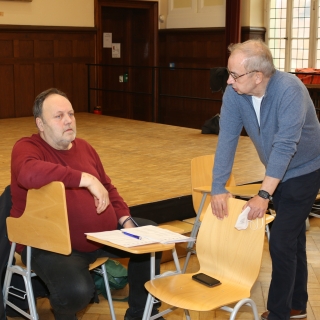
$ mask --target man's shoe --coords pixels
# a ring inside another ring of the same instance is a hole
[[[302,319],[307,317],[307,313],[306,310],[299,310],[291,309],[290,315],[290,319]]]
[[[290,319],[302,319],[307,317],[307,315],[306,310],[299,310],[291,309],[290,314]],[[268,310],[261,315],[261,320],[268,320],[268,317],[270,312]]]
[[[270,312],[268,311],[264,312],[261,316],[261,320],[268,320],[268,317]]]

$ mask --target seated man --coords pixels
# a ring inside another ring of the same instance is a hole
[[[67,256],[37,249],[32,249],[32,268],[48,287],[50,294],[50,301],[56,320],[67,320],[76,319],[76,313],[87,306],[93,298],[95,293],[95,286],[92,278],[88,270],[88,265],[92,263],[99,257],[128,257],[128,253],[118,250],[87,240],[84,233],[112,230],[122,227],[124,228],[135,227],[134,221],[131,219],[129,209],[105,172],[100,159],[93,147],[83,140],[76,137],[76,122],[72,105],[64,93],[54,88],[45,91],[38,95],[34,102],[33,112],[39,133],[20,139],[15,145],[12,152],[11,175],[11,189],[13,205],[10,216],[17,217],[21,216],[25,208],[28,189],[39,188],[53,181],[61,181],[65,184],[72,252]],[[147,296],[147,292],[144,287],[144,283],[150,279],[150,257],[148,253],[144,255],[131,255],[128,267],[129,295],[129,306],[123,319],[128,320],[137,320],[142,318]],[[22,246],[17,246],[17,250],[25,262],[26,251]],[[160,270],[160,253],[156,260],[156,273]],[[152,222],[140,219],[139,224],[151,224]],[[153,314],[159,312],[154,308]]]

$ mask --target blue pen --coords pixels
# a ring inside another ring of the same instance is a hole
[[[132,237],[136,239],[141,240],[141,237],[136,235],[131,234],[124,231],[122,231],[123,233],[124,234],[128,236]]]

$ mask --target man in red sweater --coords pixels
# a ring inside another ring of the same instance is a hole
[[[33,112],[39,133],[20,139],[15,145],[12,152],[11,171],[12,217],[20,217],[25,209],[27,190],[35,188],[39,188],[53,181],[62,181],[65,186],[72,251],[71,255],[66,256],[37,249],[32,249],[32,268],[48,287],[50,294],[50,301],[56,320],[75,320],[77,312],[86,307],[89,302],[94,298],[95,290],[94,283],[87,267],[99,257],[127,257],[128,253],[86,240],[85,232],[97,232],[124,228],[135,227],[134,221],[131,219],[129,209],[105,172],[100,159],[93,147],[83,140],[76,137],[76,122],[72,105],[64,93],[54,88],[45,91],[38,95],[34,102]],[[128,267],[129,293],[129,305],[124,320],[138,320],[142,318],[147,295],[144,284],[150,277],[150,271],[149,254],[145,255],[131,255]],[[25,248],[21,246],[16,248],[24,260],[26,255]],[[156,268],[158,274],[160,269],[160,257],[158,254]],[[147,220],[139,219],[139,225],[153,223]],[[158,312],[154,308],[153,315]]]

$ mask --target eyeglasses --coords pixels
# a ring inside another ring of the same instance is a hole
[[[255,70],[245,73],[241,75],[237,75],[236,73],[232,72],[230,72],[228,68],[226,68],[228,73],[234,80],[236,82],[239,78],[251,73],[256,72],[260,72],[256,70]]]

